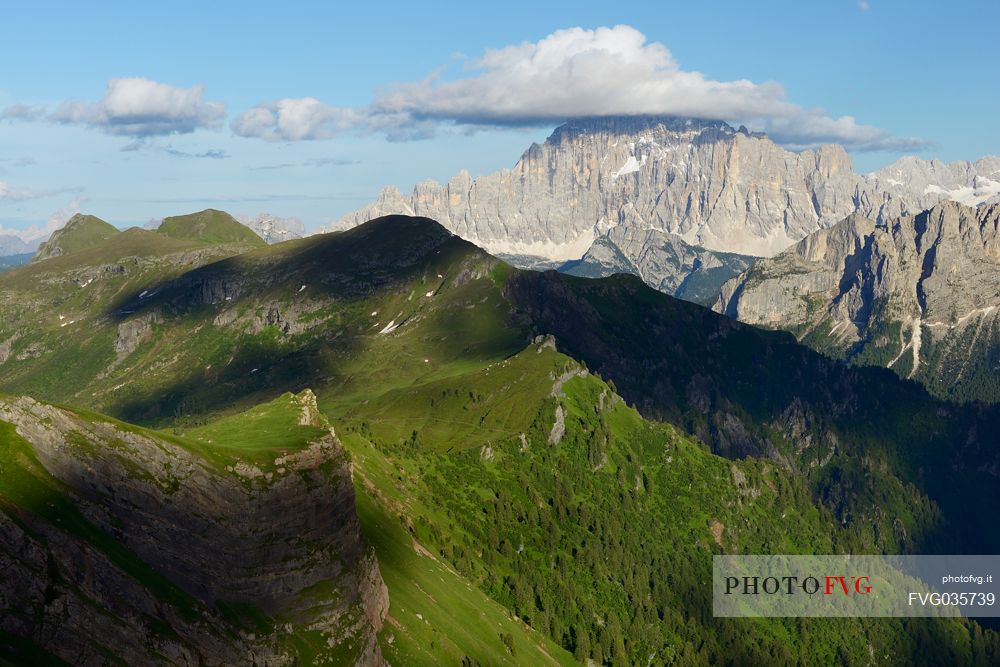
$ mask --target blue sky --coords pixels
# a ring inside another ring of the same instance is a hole
[[[367,202],[387,183],[407,190],[424,177],[445,180],[463,167],[476,175],[512,165],[531,141],[541,141],[569,108],[593,114],[677,109],[756,123],[791,147],[829,139],[845,142],[861,172],[877,168],[908,152],[951,161],[1000,153],[997,112],[1000,90],[994,43],[1000,11],[997,3],[827,0],[816,2],[615,3],[603,2],[410,3],[139,3],[18,3],[0,8],[0,224],[6,230],[43,225],[81,208],[122,226],[212,206],[248,216],[263,211],[300,218],[310,227],[329,222]]]

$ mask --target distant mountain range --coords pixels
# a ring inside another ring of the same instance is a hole
[[[648,283],[671,294],[707,265],[723,268],[711,280],[718,285],[736,273],[745,262],[722,257],[709,261],[708,253],[771,257],[813,232],[831,226],[856,211],[878,222],[913,214],[949,198],[972,206],[1000,194],[1000,158],[987,157],[975,162],[940,163],[907,156],[873,174],[855,174],[846,150],[835,144],[797,153],[783,149],[763,134],[736,129],[723,122],[667,117],[613,117],[569,122],[557,128],[543,144],[532,144],[512,168],[472,179],[464,170],[443,185],[433,181],[419,182],[408,196],[389,186],[369,206],[343,217],[336,227],[351,227],[378,216],[393,213],[421,215],[440,221],[446,228],[521,266],[558,266],[568,261],[581,261],[589,275],[625,270],[641,275]]]
[[[19,237],[14,235],[5,234],[0,236],[0,257],[5,257],[35,252],[40,244],[44,241],[46,237],[41,237],[26,241]]]
[[[238,221],[251,229],[269,244],[272,244],[303,237],[307,235],[304,223],[299,219],[291,217],[278,217],[268,213],[261,213],[255,216],[238,216]]]
[[[1000,203],[972,208],[947,200],[924,212],[878,223],[857,213],[831,227],[814,233],[774,258],[763,259],[724,286],[715,310],[755,325],[788,330],[809,346],[846,360],[889,367],[904,377],[918,380],[940,396],[961,400],[1000,401]]]

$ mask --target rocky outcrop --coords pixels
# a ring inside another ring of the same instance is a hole
[[[103,664],[110,653],[130,664],[223,664],[286,665],[301,662],[292,638],[307,631],[321,638],[314,651],[352,657],[354,664],[382,664],[375,636],[387,611],[388,599],[373,552],[363,538],[355,512],[350,462],[332,430],[302,450],[280,455],[263,475],[242,475],[180,445],[138,431],[84,417],[25,398],[0,400],[0,419],[13,425],[22,441],[8,443],[5,461],[18,460],[45,501],[38,507],[15,495],[0,504],[0,557],[6,574],[0,586],[0,630],[22,637],[71,664]],[[317,421],[311,393],[297,397],[309,422]],[[260,470],[260,461],[243,468]]]
[[[162,319],[157,312],[153,312],[133,318],[119,324],[114,347],[116,353],[122,358],[134,352],[142,342],[146,341],[151,336],[154,323],[159,323]]]
[[[829,145],[795,154],[782,148],[763,135],[735,129],[722,122],[664,117],[584,119],[560,126],[542,145],[532,144],[513,168],[473,179],[462,171],[444,186],[429,180],[416,185],[409,197],[389,187],[372,204],[342,219],[342,225],[352,226],[383,214],[400,213],[429,216],[459,235],[495,253],[568,260],[580,258],[594,241],[618,226],[675,235],[687,243],[712,250],[771,257],[812,232],[831,225],[856,210],[879,221],[924,209],[942,198],[968,196],[967,204],[991,191],[1000,193],[1000,158],[947,165],[907,158],[865,177],[853,172],[849,156],[841,146]]]
[[[724,287],[715,309],[739,320],[757,325],[788,330],[817,349],[856,361],[887,366],[903,376],[919,380],[941,395],[960,399],[979,398],[990,400],[1000,398],[990,377],[1000,362],[1000,205],[972,208],[946,201],[922,213],[882,223],[854,214],[829,229],[816,232],[774,258],[763,260]]]

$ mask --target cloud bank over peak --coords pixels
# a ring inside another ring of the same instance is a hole
[[[579,117],[664,114],[724,120],[750,116],[779,116],[794,113],[794,106],[785,101],[783,88],[773,81],[757,84],[747,80],[723,82],[706,79],[701,73],[682,70],[664,44],[647,42],[646,37],[633,27],[623,25],[593,30],[578,28],[559,30],[535,43],[525,43],[486,51],[483,56],[467,65],[469,75],[446,81],[435,75],[418,82],[397,84],[376,98],[372,108],[378,113],[405,114],[418,118],[434,118],[462,123],[505,125],[535,124]]]
[[[182,88],[141,77],[110,79],[102,98],[96,102],[64,102],[47,118],[54,122],[92,127],[113,135],[136,137],[146,137],[190,133],[202,128],[216,128],[221,126],[226,114],[225,106],[222,102],[204,100],[204,86]]]
[[[854,150],[912,151],[928,147],[921,139],[893,137],[888,131],[859,123],[851,116],[832,117],[819,110],[807,109],[788,100],[784,88],[775,81],[755,82],[749,80],[715,81],[698,72],[683,69],[663,43],[649,42],[643,33],[627,25],[591,29],[576,27],[557,31],[540,40],[487,50],[456,74],[445,67],[418,81],[397,83],[377,92],[368,108],[355,110],[327,105],[313,98],[288,99],[256,106],[238,117],[231,126],[238,135],[274,141],[291,141],[328,138],[343,130],[381,133],[394,140],[428,137],[441,125],[476,127],[555,125],[569,119],[625,115],[665,115],[719,120],[743,124],[769,133],[777,141],[795,149],[834,141]]]

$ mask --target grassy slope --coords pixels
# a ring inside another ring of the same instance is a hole
[[[165,217],[156,232],[172,238],[196,239],[205,243],[216,244],[237,242],[259,247],[265,243],[258,235],[225,212],[212,209],[207,209],[201,212],[180,216]]]
[[[97,246],[106,240],[112,238],[121,232],[116,227],[92,215],[76,215],[61,229],[54,232],[50,238],[40,246],[37,255],[38,259],[48,258],[57,248],[62,256]]]
[[[366,535],[375,547],[382,575],[390,591],[389,617],[380,638],[383,655],[394,665],[424,665],[459,664],[466,657],[484,665],[505,664],[575,664],[568,653],[512,616],[510,611],[485,595],[483,591],[457,572],[447,561],[425,549],[409,531],[408,516],[433,513],[420,498],[408,495],[397,479],[399,467],[373,448],[367,440],[352,434],[342,439],[351,451],[354,463],[359,515]],[[502,640],[507,636],[514,651],[509,651]]]
[[[911,637],[898,620],[713,620],[709,589],[696,583],[709,580],[711,553],[826,553],[871,550],[823,508],[815,506],[803,481],[763,461],[727,462],[669,426],[647,422],[613,395],[608,385],[593,375],[573,375],[553,397],[554,379],[581,369],[574,361],[549,349],[532,346],[516,356],[455,378],[444,396],[436,382],[388,392],[345,416],[345,437],[357,468],[358,494],[388,510],[393,531],[403,522],[413,539],[569,651],[608,664],[712,663],[753,664],[800,661],[804,664],[827,664],[872,652],[883,662],[908,662],[918,655],[961,661],[985,645],[969,624],[929,626]],[[565,411],[566,434],[557,445],[549,440],[557,403]],[[453,435],[438,424],[480,422],[485,428]],[[416,435],[406,432],[403,424],[415,423]],[[430,423],[411,416],[434,414]],[[514,411],[494,399],[501,394]],[[469,391],[482,400],[466,400]]]
[[[108,320],[107,313],[123,300],[145,291],[154,292],[157,285],[210,261],[247,251],[247,244],[208,245],[198,240],[173,238],[133,227],[93,247],[27,265],[5,273],[0,280],[0,307],[6,316],[0,322],[0,343],[10,342],[9,358],[0,367],[4,376],[4,387],[9,393],[28,394],[78,405],[93,406],[93,388],[86,392],[87,384],[108,371],[114,364],[117,327]],[[120,384],[119,380],[103,389]]]

